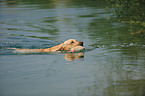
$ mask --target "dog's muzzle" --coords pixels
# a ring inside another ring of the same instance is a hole
[[[80,45],[83,46],[83,41],[79,41]]]

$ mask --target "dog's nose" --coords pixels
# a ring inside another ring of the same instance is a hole
[[[83,46],[83,41],[79,41],[80,45]]]

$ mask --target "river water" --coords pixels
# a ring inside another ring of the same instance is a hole
[[[137,36],[131,35],[131,26],[125,23],[121,23],[115,16],[111,16],[112,14],[111,9],[109,10],[106,8],[110,5],[108,3],[103,1],[85,0],[40,0],[1,0],[0,3],[0,96],[144,96],[145,94],[145,41],[144,43],[145,38]],[[28,54],[24,54],[14,53],[13,51],[5,48],[27,48],[31,49],[42,48],[47,48],[61,43],[70,38],[76,39],[79,41],[84,41],[85,51],[80,53],[68,53]],[[78,54],[82,54],[83,56],[78,57]]]

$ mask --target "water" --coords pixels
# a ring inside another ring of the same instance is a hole
[[[30,0],[13,1],[1,0],[0,3],[0,72],[0,96],[70,96],[145,96],[144,88],[145,90],[145,45],[144,38],[142,37],[131,35],[130,28],[132,27],[128,24],[122,23],[118,21],[117,17],[110,17],[112,11],[105,9],[108,5],[107,2],[101,1],[91,1],[84,0],[83,2],[80,0],[63,0],[59,1],[55,0],[45,0],[41,1],[35,0]],[[26,54],[21,54],[15,53],[11,50],[5,48],[48,48],[63,42],[69,38],[73,38],[84,42],[86,49],[83,53],[70,53]],[[85,56],[77,57],[73,55],[83,54]]]

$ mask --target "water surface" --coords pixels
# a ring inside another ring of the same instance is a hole
[[[145,90],[145,45],[144,38],[137,36],[131,35],[130,29],[130,25],[121,22],[120,23],[116,16],[110,17],[112,11],[105,8],[110,5],[103,1],[84,0],[83,2],[80,0],[63,0],[59,1],[55,0],[44,0],[41,2],[37,0],[20,0],[22,1],[14,0],[2,0],[0,3],[0,95],[3,96],[72,96],[145,96],[144,88]],[[84,56],[80,58],[75,57],[77,53],[63,53],[33,54],[21,54],[15,53],[11,50],[5,48],[30,48],[34,49],[39,48],[48,48],[63,42],[71,38],[77,39],[79,41],[83,41],[87,51],[82,52]]]

